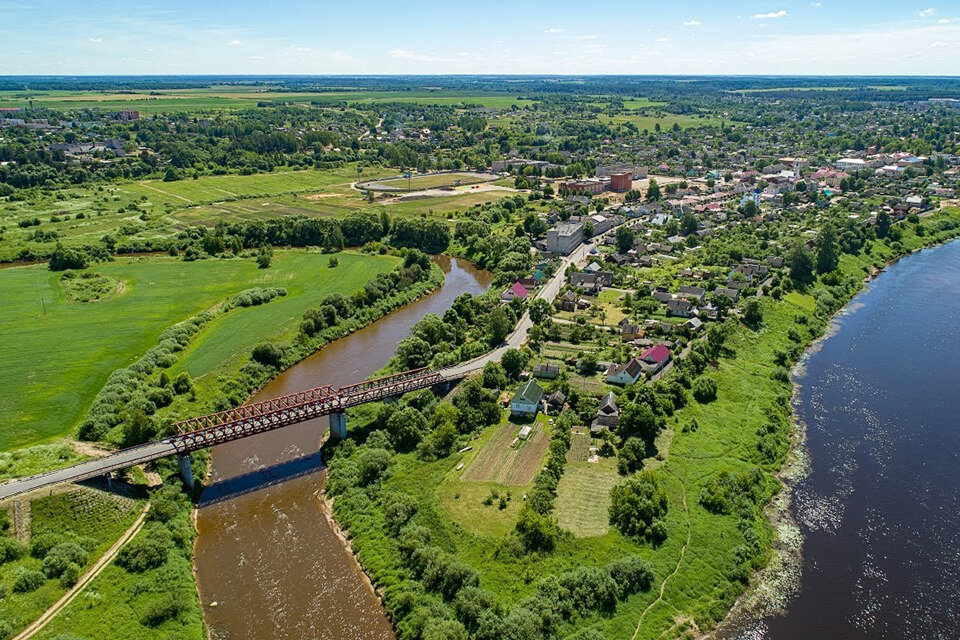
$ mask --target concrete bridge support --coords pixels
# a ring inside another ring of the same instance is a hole
[[[347,437],[347,427],[346,414],[343,412],[337,412],[329,414],[329,424],[330,438],[334,440],[345,440]]]
[[[179,472],[184,484],[187,488],[192,490],[194,487],[194,479],[192,469],[192,462],[189,454],[178,455],[179,467]]]

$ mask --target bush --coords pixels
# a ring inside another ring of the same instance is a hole
[[[413,497],[407,494],[395,494],[385,497],[386,506],[384,512],[387,528],[392,534],[396,535],[402,527],[407,524],[412,517],[416,514],[419,505]]]
[[[50,578],[61,577],[70,565],[77,565],[81,566],[85,564],[87,560],[87,552],[75,543],[69,542],[65,542],[57,545],[50,550],[44,558],[42,568],[45,575]]]
[[[11,590],[15,593],[25,593],[33,591],[42,586],[46,579],[43,573],[23,567],[19,567],[13,575]]]
[[[275,343],[269,342],[256,345],[252,352],[252,359],[257,362],[267,366],[279,367],[282,362],[284,354],[284,349]]]
[[[150,600],[144,608],[142,620],[144,625],[154,627],[169,619],[173,618],[179,615],[183,608],[183,604],[172,595],[168,593],[164,593]]]
[[[648,562],[636,555],[632,555],[614,561],[609,567],[610,576],[617,585],[617,598],[623,599],[632,594],[649,589],[653,582],[654,574]]]
[[[692,387],[693,394],[697,401],[705,404],[715,400],[717,395],[717,384],[715,380],[706,377],[702,377],[695,380]]]
[[[666,513],[668,506],[666,493],[656,475],[651,470],[646,470],[611,488],[610,523],[618,528],[622,534],[628,537],[645,539],[660,543],[665,537],[665,526],[662,520]]]
[[[365,449],[359,456],[357,462],[357,470],[359,483],[362,485],[368,485],[380,479],[389,466],[390,455],[389,452],[383,449]]]
[[[27,547],[20,542],[12,538],[6,537],[0,538],[0,564],[12,561],[23,557],[27,551]]]
[[[81,573],[81,567],[75,563],[70,563],[60,575],[60,584],[62,588],[67,589],[76,584],[80,577]]]
[[[131,572],[141,572],[158,567],[165,563],[169,553],[173,547],[172,536],[169,530],[163,525],[156,523],[149,523],[137,537],[121,550],[117,557],[117,564]]]

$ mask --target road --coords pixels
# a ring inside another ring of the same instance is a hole
[[[150,461],[173,455],[178,452],[174,437],[125,449],[104,457],[83,462],[79,464],[9,482],[0,486],[0,501],[48,486],[100,477],[112,472]],[[448,380],[457,380],[482,369],[490,361],[500,361],[505,351],[512,348],[520,348],[526,342],[529,331],[533,325],[529,311],[525,311],[514,330],[506,339],[503,345],[475,359],[436,371]],[[563,258],[555,274],[534,296],[552,303],[564,285],[567,266],[579,265],[585,260],[596,245],[592,242],[583,244],[569,256]],[[615,227],[605,233],[615,232]]]

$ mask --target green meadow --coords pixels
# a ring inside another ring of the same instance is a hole
[[[532,100],[504,94],[463,92],[443,90],[383,91],[341,90],[319,92],[281,91],[261,87],[225,86],[212,86],[208,88],[168,90],[145,92],[84,91],[0,91],[0,108],[23,108],[31,106],[62,110],[97,109],[106,111],[137,110],[144,114],[153,114],[179,112],[232,111],[255,109],[261,103],[326,104],[395,102],[445,106],[476,105],[491,108],[507,108],[532,104]]]
[[[223,361],[235,358],[255,343],[289,329],[297,323],[303,312],[331,292],[350,294],[380,272],[394,268],[396,258],[345,253],[338,254],[340,265],[334,270],[329,269],[329,255],[306,251],[279,251],[269,269],[260,270],[252,259],[229,259],[186,262],[171,258],[125,259],[88,268],[118,280],[122,290],[103,300],[87,303],[68,302],[59,275],[40,265],[0,270],[0,343],[4,344],[4,357],[0,362],[0,375],[5,383],[0,394],[0,449],[28,446],[71,434],[111,372],[129,364],[154,345],[165,328],[218,304],[234,294],[251,287],[285,287],[289,295],[261,307],[236,309],[210,323],[184,356],[183,367],[190,372],[207,373]]]

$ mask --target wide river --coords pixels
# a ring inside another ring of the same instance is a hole
[[[325,479],[317,451],[328,422],[323,418],[213,448],[212,476],[201,497],[197,520],[196,567],[204,615],[214,639],[352,640],[393,638],[392,628],[382,607],[324,516],[316,494]],[[428,313],[442,314],[461,293],[479,294],[488,288],[493,276],[465,262],[442,257],[437,258],[447,277],[441,289],[320,350],[273,380],[254,399],[265,399],[324,384],[342,385],[364,380],[385,365],[414,323]]]
[[[904,258],[874,280],[836,321],[835,333],[810,355],[801,377],[796,410],[806,425],[811,472],[798,486],[793,509],[805,537],[800,590],[783,617],[766,619],[748,635],[776,640],[898,638],[960,638],[960,245],[959,241]]]

